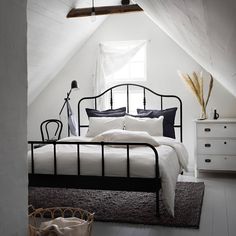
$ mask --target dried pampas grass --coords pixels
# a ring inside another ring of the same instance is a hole
[[[188,75],[190,74],[184,74],[178,71],[178,73],[180,77],[187,85],[193,93],[197,99],[197,100],[201,107],[202,112],[200,120],[201,119],[206,119],[207,117],[206,108],[213,88],[213,78],[211,74],[210,75],[210,80],[209,84],[207,97],[205,101],[204,98],[204,86],[202,73],[201,72],[198,76],[196,72],[193,72],[192,76]]]

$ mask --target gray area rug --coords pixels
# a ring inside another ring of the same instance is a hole
[[[29,204],[32,204],[35,208],[60,207],[78,207],[95,213],[95,220],[99,221],[120,222],[146,224],[159,225],[178,227],[184,227],[199,228],[200,219],[205,185],[203,182],[198,183],[190,182],[178,182],[176,190],[175,207],[175,216],[174,218],[170,216],[163,205],[161,198],[161,191],[160,194],[160,216],[159,218],[155,216],[155,194],[153,193],[132,192],[114,191],[92,190],[69,189],[53,188],[31,187],[29,189]]]

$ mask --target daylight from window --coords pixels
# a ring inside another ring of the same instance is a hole
[[[136,48],[136,50],[133,54],[129,55],[130,51],[134,49],[134,48],[137,44],[137,41],[126,41],[125,43],[123,42],[114,42],[110,45],[118,50],[125,50],[127,54],[123,57],[128,57],[125,64],[121,65],[121,67],[113,73],[112,73],[108,76],[105,77],[105,81],[106,87],[109,87],[115,84],[121,83],[125,83],[140,82],[146,81],[146,43],[144,43],[140,46]]]
[[[108,88],[115,85],[123,83],[142,83],[146,81],[146,41],[123,41],[121,42],[109,42],[109,47],[112,48],[113,56],[113,65],[112,65],[114,69],[108,75],[104,76],[105,88]],[[143,99],[141,90],[137,88],[137,91],[132,91],[132,95],[130,98],[130,107],[141,107]],[[116,92],[114,96],[114,106],[116,107],[125,106],[127,97],[126,95],[126,91],[122,90]],[[134,111],[130,111],[128,112],[136,113],[135,109]],[[110,106],[107,103],[106,106]],[[114,53],[117,52],[117,55]]]

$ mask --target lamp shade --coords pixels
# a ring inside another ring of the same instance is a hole
[[[79,88],[76,80],[73,80],[71,83],[71,89],[78,89]]]

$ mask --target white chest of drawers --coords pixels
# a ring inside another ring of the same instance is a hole
[[[205,171],[209,170],[214,171],[236,171],[236,117],[231,119],[205,120],[195,120],[196,131],[195,152],[195,176],[197,176],[200,171]]]

